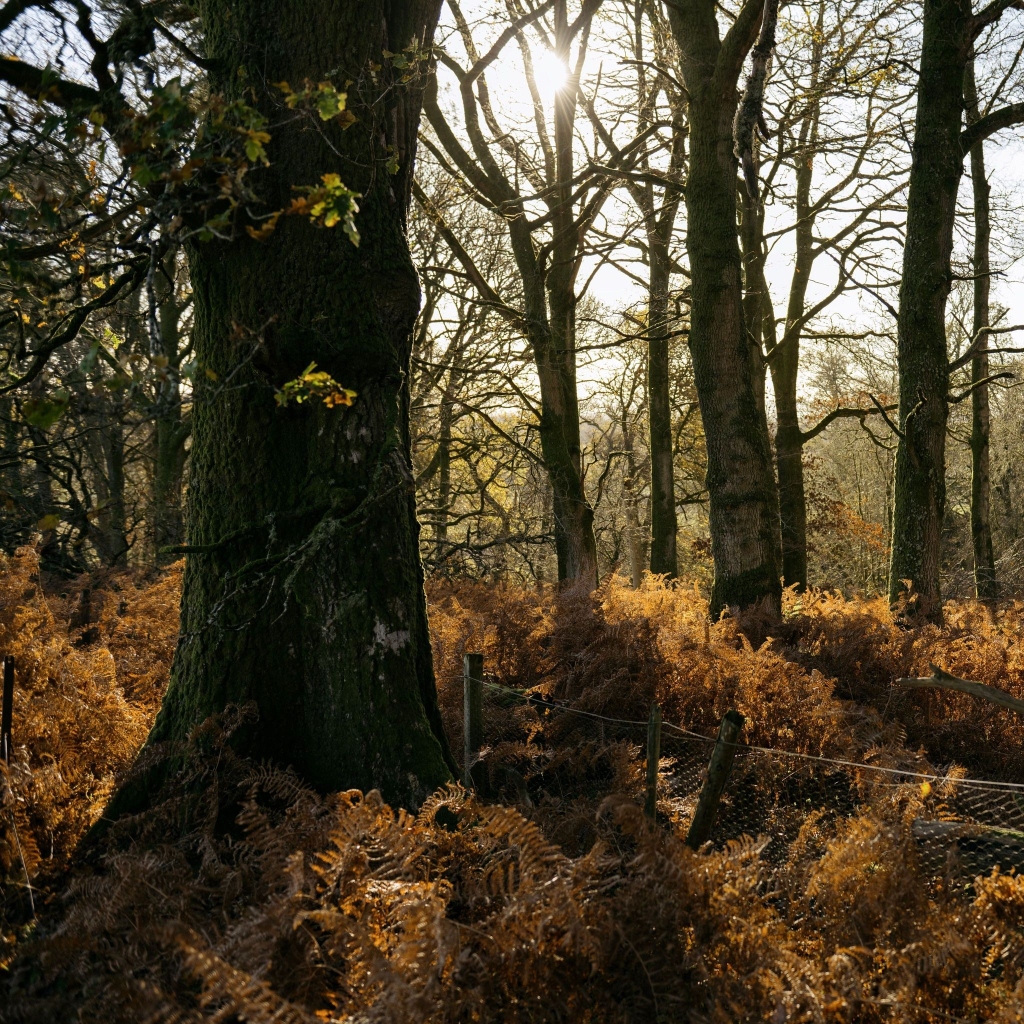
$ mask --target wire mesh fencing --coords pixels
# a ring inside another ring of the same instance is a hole
[[[790,860],[806,826],[841,825],[869,813],[900,826],[914,845],[919,870],[926,877],[968,881],[994,870],[1024,872],[1024,785],[965,777],[964,771],[929,772],[762,747],[736,741],[730,772],[714,809],[708,840],[717,849],[746,836],[760,841],[760,858],[769,869]],[[481,673],[478,734],[479,750],[468,754],[474,761],[474,784],[489,795],[528,806],[555,801],[590,805],[614,791],[627,791],[642,803],[650,722],[598,714],[534,690],[523,691],[504,686]],[[695,819],[717,739],[665,721],[661,726],[656,781],[656,816],[685,831]]]

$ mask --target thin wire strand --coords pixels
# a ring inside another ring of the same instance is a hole
[[[932,782],[950,783],[995,791],[1024,794],[1024,784],[932,774],[910,769],[900,769],[761,746],[740,741],[732,744],[736,748],[766,754],[837,766],[860,771],[870,771],[882,774]],[[463,675],[451,678],[478,682],[490,689],[510,694],[525,703],[534,706],[612,724],[644,728],[648,725],[647,721],[616,718],[572,707],[548,698],[542,699],[485,679],[474,679]],[[718,743],[717,738],[704,735],[664,721],[661,729],[668,729],[684,737],[708,743]]]

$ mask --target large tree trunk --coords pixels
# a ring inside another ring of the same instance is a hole
[[[710,523],[715,571],[711,615],[730,605],[745,607],[765,600],[775,612],[780,608],[781,594],[778,552],[778,501],[763,401],[759,401],[760,359],[747,335],[742,304],[741,262],[736,229],[736,165],[731,143],[732,106],[716,95],[695,97],[691,88],[690,128],[691,148],[687,193],[687,247],[692,275],[691,352],[708,453],[707,485],[710,499]]]
[[[690,161],[685,197],[687,213],[687,247],[692,277],[690,348],[706,443],[710,525],[715,574],[711,603],[712,616],[729,606],[747,607],[764,602],[776,613],[781,605],[778,500],[762,394],[759,402],[757,385],[763,371],[760,353],[755,351],[745,325],[736,200],[737,163],[733,151],[732,123],[736,108],[736,84],[743,57],[755,35],[761,7],[746,4],[724,45],[719,40],[715,5],[700,0],[670,7],[671,26],[681,52],[682,71],[689,96]]]
[[[990,601],[998,596],[998,592],[990,514],[990,422],[989,385],[982,383],[989,377],[988,330],[990,323],[990,189],[986,176],[983,140],[971,147],[970,157],[974,212],[973,285],[973,316],[972,341],[977,340],[977,349],[972,361],[972,426],[970,444],[972,460],[971,519],[976,597]],[[973,57],[968,61],[965,77],[965,102],[968,124],[976,122],[980,116]]]
[[[154,738],[183,738],[201,719],[231,703],[255,702],[259,718],[238,740],[245,752],[292,764],[318,787],[378,787],[389,800],[415,803],[448,778],[454,769],[438,714],[426,616],[408,434],[408,363],[420,292],[403,233],[420,104],[418,83],[389,82],[387,51],[398,52],[412,42],[429,45],[439,9],[437,0],[399,4],[370,0],[361,4],[304,0],[205,0],[200,6],[214,91],[254,100],[278,127],[269,146],[271,166],[258,174],[258,190],[271,209],[289,206],[296,186],[314,185],[329,171],[360,193],[359,249],[338,229],[317,228],[299,217],[283,217],[269,240],[197,243],[190,252],[197,357],[217,380],[200,375],[195,395],[181,639]],[[320,82],[330,77],[347,91],[358,120],[345,132],[336,120],[308,127],[282,115],[272,82]],[[313,402],[276,408],[273,392],[313,362],[359,396],[348,411]],[[387,173],[390,147],[401,165],[397,174]]]
[[[969,0],[925,0],[916,118],[898,323],[899,412],[901,433],[896,456],[889,600],[897,601],[908,584],[915,597],[907,613],[939,621],[942,616],[940,580],[941,531],[945,506],[945,442],[949,375],[945,319],[957,192],[962,170],[960,140],[965,66],[969,55],[971,7]]]

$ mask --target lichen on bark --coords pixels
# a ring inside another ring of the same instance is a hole
[[[451,776],[454,765],[441,727],[432,668],[409,456],[407,368],[420,292],[404,234],[421,84],[390,77],[386,52],[430,42],[438,3],[352,5],[301,0],[205,0],[200,7],[213,92],[244,96],[268,117],[270,165],[252,176],[268,210],[288,206],[296,187],[314,185],[330,171],[360,194],[358,249],[339,228],[322,228],[298,217],[283,217],[269,238],[195,243],[189,253],[199,374],[194,396],[182,635],[153,739],[182,739],[200,720],[230,704],[255,703],[259,716],[235,735],[247,752],[291,764],[321,788],[380,788],[388,800],[414,804]],[[282,116],[281,92],[271,83],[347,82],[354,124]],[[352,409],[328,408],[318,401],[277,408],[274,392],[313,362],[358,396]]]

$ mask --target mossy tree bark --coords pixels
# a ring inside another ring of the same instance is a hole
[[[260,195],[270,209],[289,206],[296,186],[315,185],[329,171],[361,194],[358,249],[338,229],[319,228],[298,217],[284,217],[268,240],[197,243],[190,252],[196,355],[215,380],[200,373],[194,403],[182,632],[168,691],[152,739],[182,739],[200,720],[232,703],[255,702],[260,715],[238,740],[245,752],[291,764],[319,787],[378,787],[391,801],[416,802],[450,777],[454,768],[438,714],[428,635],[408,439],[408,364],[419,291],[404,232],[420,102],[420,84],[390,81],[386,52],[431,42],[439,0],[406,3],[305,0],[204,0],[199,4],[214,92],[244,97],[266,113],[272,126],[271,163],[258,177]],[[284,116],[275,83],[330,80],[348,87],[349,106],[358,119],[351,127]],[[273,392],[312,362],[359,395],[352,409],[328,408],[318,401],[277,409]],[[390,155],[398,155],[397,175],[386,169]]]
[[[949,377],[945,321],[946,303],[951,284],[950,265],[957,192],[963,164],[959,145],[963,104],[963,78],[970,45],[971,6],[969,0],[925,0],[913,152],[898,323],[899,423],[901,431],[895,465],[893,532],[889,582],[890,600],[897,601],[909,582],[916,605],[914,611],[930,619],[941,619],[940,547],[945,501],[945,439]]]
[[[892,547],[889,582],[890,599],[896,602],[908,585],[914,596],[907,613],[938,621],[942,618],[940,578],[941,532],[945,501],[944,464],[950,366],[946,350],[945,323],[946,303],[951,284],[951,255],[957,193],[966,155],[991,134],[1024,121],[1024,103],[1015,103],[990,111],[961,131],[965,102],[965,76],[975,38],[1015,5],[1015,0],[994,0],[973,15],[970,0],[925,0],[917,107],[900,300],[897,355],[900,378],[900,434],[895,469]]]
[[[738,75],[759,28],[763,4],[747,0],[729,31],[721,37],[714,0],[683,0],[669,7],[671,28],[680,52],[681,69],[690,100],[688,116],[690,139],[689,171],[686,184],[687,246],[692,277],[690,348],[707,447],[709,512],[715,575],[711,604],[712,616],[729,606],[746,607],[762,603],[778,613],[781,602],[778,499],[762,392],[759,400],[758,383],[763,380],[763,363],[746,327],[743,306],[742,267],[737,231],[737,162],[733,152],[732,124],[736,109]]]

